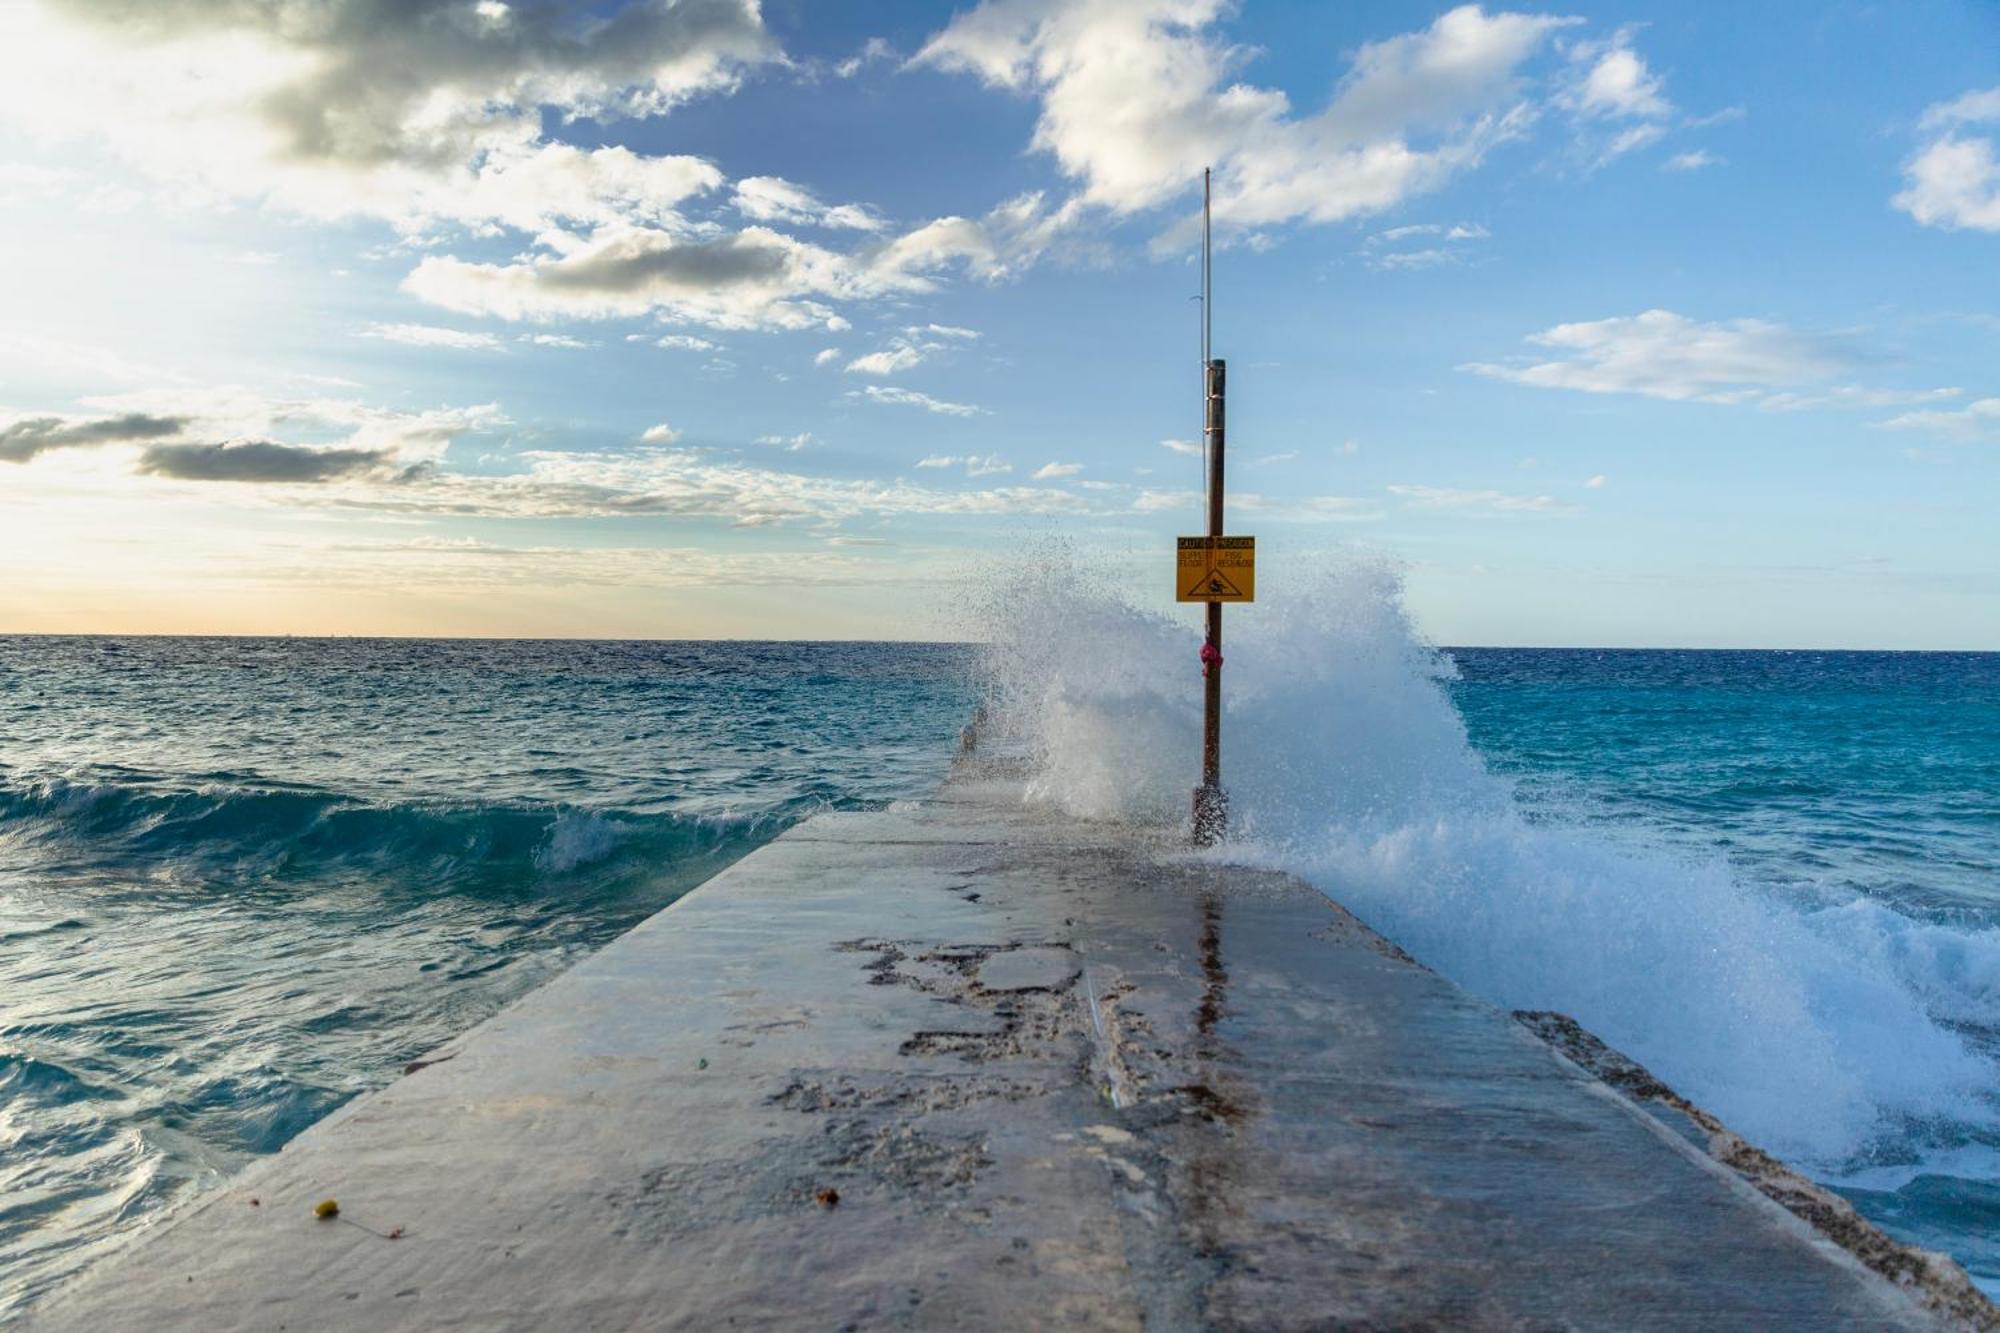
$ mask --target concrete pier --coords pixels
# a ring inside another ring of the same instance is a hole
[[[1126,829],[1077,825],[1027,809],[1003,767],[968,768],[919,809],[812,818],[579,965],[84,1274],[38,1308],[30,1327],[83,1330],[1084,1328],[1925,1329],[2000,1326],[2000,1320],[1950,1261],[1898,1246],[1554,1015],[1519,1022],[1417,965],[1309,887],[1280,875],[1201,864]]]

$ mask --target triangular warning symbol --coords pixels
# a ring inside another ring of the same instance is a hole
[[[1195,582],[1189,587],[1184,595],[1191,598],[1241,597],[1243,592],[1219,569],[1209,569],[1202,572]]]

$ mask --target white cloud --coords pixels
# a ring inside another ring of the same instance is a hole
[[[1600,117],[1660,119],[1672,114],[1673,108],[1664,95],[1664,84],[1630,46],[1630,30],[1618,32],[1608,44],[1578,43],[1571,56],[1586,68],[1566,95],[1566,101],[1581,114]]]
[[[2000,87],[1967,93],[1951,101],[1932,105],[1923,116],[1922,127],[1935,133],[1928,143],[1905,164],[1905,188],[1892,199],[1891,203],[1921,224],[1947,229],[1966,229],[2000,233],[2000,153],[1993,138],[1956,133],[1961,126],[2000,121]]]
[[[1132,504],[1133,511],[1141,513],[1152,513],[1184,508],[1191,510],[1198,506],[1202,499],[1201,493],[1193,490],[1168,490],[1146,489],[1141,491]]]
[[[1675,109],[1664,93],[1664,83],[1631,46],[1636,31],[1628,26],[1605,40],[1576,42],[1568,50],[1573,73],[1556,100],[1577,126],[1580,147],[1596,167],[1663,138]]]
[[[1447,241],[1463,241],[1489,238],[1490,232],[1482,225],[1466,223],[1453,224],[1428,223],[1403,225],[1378,232],[1370,237],[1370,244],[1394,244],[1415,238],[1437,237]]]
[[[839,359],[842,354],[841,348],[836,346],[826,348],[815,354],[813,364],[817,367],[822,367]]]
[[[1204,452],[1202,445],[1198,442],[1175,439],[1166,439],[1159,442],[1162,447],[1176,453],[1196,457],[1202,456]]]
[[[413,233],[441,222],[535,230],[555,222],[660,221],[686,197],[721,183],[715,168],[692,157],[643,157],[620,147],[580,148],[543,137],[544,108],[562,119],[657,115],[696,95],[729,90],[745,69],[779,56],[751,0],[707,0],[670,6],[639,2],[613,5],[600,22],[581,26],[554,6],[515,6],[495,19],[468,5],[463,16],[434,5],[381,5],[368,0],[327,0],[308,15],[290,5],[163,3],[106,11],[93,0],[16,0],[0,9],[0,118],[42,143],[98,141],[182,199],[264,199],[285,210],[316,217],[377,216]]]
[[[503,347],[498,337],[491,333],[461,330],[413,323],[375,323],[364,330],[365,336],[416,346],[465,350],[498,351]]]
[[[654,340],[656,346],[669,350],[679,350],[699,352],[717,352],[723,350],[722,345],[709,339],[691,335],[671,334],[662,336]]]
[[[844,79],[852,78],[869,65],[877,61],[893,59],[895,55],[894,49],[886,39],[879,37],[870,37],[863,45],[858,53],[837,63],[833,68],[835,76]]]
[[[641,440],[646,443],[660,445],[672,445],[681,438],[681,432],[667,423],[663,422],[647,428],[641,435]]]
[[[1079,463],[1049,462],[1033,473],[1031,479],[1039,481],[1060,479],[1077,475],[1084,470],[1084,465]]]
[[[1401,498],[1412,508],[1494,513],[1566,511],[1576,507],[1549,495],[1514,495],[1492,490],[1443,488],[1416,484],[1390,484],[1386,490]]]
[[[453,256],[426,256],[403,282],[404,290],[442,308],[509,319],[602,318],[656,313],[669,320],[726,329],[847,330],[851,323],[826,303],[921,295],[936,290],[938,273],[957,263],[989,277],[1002,271],[992,232],[980,223],[948,217],[851,252],[838,252],[758,224],[735,231],[604,224],[583,237],[556,230],[539,234],[536,250],[503,263],[470,262]]]
[[[778,222],[874,232],[882,230],[886,224],[867,207],[851,204],[827,206],[805,187],[777,176],[745,177],[735,185],[733,200],[734,207],[745,216],[759,222]]]
[[[940,400],[924,393],[893,386],[880,386],[870,385],[859,391],[851,391],[845,396],[890,405],[915,406],[936,414],[966,417],[984,414],[986,409],[976,406]]]
[[[518,340],[533,345],[553,347],[567,349],[584,349],[597,345],[589,341],[562,334],[538,334],[521,334]]]
[[[1923,129],[1949,128],[1957,125],[2000,121],[2000,85],[1990,89],[1970,91],[1951,101],[1934,104],[1926,110],[1920,123]]]
[[[1708,167],[1722,164],[1726,159],[1705,150],[1694,150],[1674,155],[1661,165],[1663,170],[1687,172],[1696,171]]]
[[[1596,474],[1584,482],[1585,488],[1596,489],[1602,489],[1608,482],[1608,477],[1603,474]]]
[[[755,444],[778,447],[793,452],[801,451],[814,443],[816,438],[812,432],[807,431],[788,436],[774,434],[757,437]]]
[[[941,469],[962,468],[971,476],[997,475],[1012,472],[1012,465],[994,455],[971,455],[965,456],[943,455],[931,455],[919,460],[915,466],[921,469]]]
[[[1459,252],[1438,248],[1428,248],[1419,250],[1378,253],[1366,256],[1369,266],[1380,271],[1410,271],[1451,265],[1461,262],[1462,257]]]
[[[909,326],[892,338],[884,348],[855,358],[845,368],[847,372],[881,376],[889,376],[911,369],[936,355],[950,351],[953,345],[977,340],[981,334],[971,329],[933,324]]]
[[[1528,342],[1559,352],[1560,358],[1526,365],[1470,364],[1461,368],[1524,385],[1602,393],[1630,393],[1668,399],[1734,403],[1762,401],[1781,387],[1822,381],[1858,366],[1860,357],[1834,339],[1799,333],[1775,323],[1753,319],[1700,323],[1664,309],[1632,316],[1558,325],[1530,337]]]
[[[1054,155],[1064,172],[1081,183],[1077,202],[1124,215],[1182,198],[1205,165],[1217,168],[1217,217],[1221,226],[1243,230],[1294,220],[1329,222],[1387,209],[1476,165],[1490,147],[1520,133],[1534,113],[1521,96],[1524,65],[1569,18],[1489,12],[1473,4],[1451,9],[1425,29],[1361,46],[1324,112],[1296,115],[1283,91],[1246,84],[1233,77],[1243,54],[1213,28],[1227,8],[1222,0],[1132,0],[1111,4],[1071,0],[985,0],[933,37],[916,59],[945,69],[970,72],[995,85],[1035,96],[1041,105],[1033,145]]]
[[[1950,437],[1965,439],[2000,439],[2000,396],[1975,400],[1958,410],[1927,410],[1904,413],[1882,423],[1886,428],[1923,430]]]
[[[925,359],[925,352],[918,347],[907,343],[899,343],[894,346],[858,357],[847,364],[846,372],[883,376],[893,375],[914,367]]]

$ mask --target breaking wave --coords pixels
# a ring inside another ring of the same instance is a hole
[[[1995,1066],[1976,1045],[2000,1027],[2000,930],[1918,919],[1856,892],[1791,893],[1749,877],[1718,852],[1682,847],[1580,811],[1533,807],[1476,752],[1449,693],[1453,662],[1414,632],[1393,566],[1354,558],[1230,618],[1224,781],[1231,795],[1232,843],[1215,854],[1297,872],[1444,975],[1506,1007],[1564,1010],[1758,1142],[1827,1176],[1931,1158],[1996,1160]],[[990,691],[995,722],[1034,755],[1030,797],[1081,817],[1184,822],[1199,749],[1198,635],[1191,623],[1139,611],[1054,557],[1007,578],[988,595]]]

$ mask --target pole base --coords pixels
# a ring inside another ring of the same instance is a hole
[[[1205,785],[1194,788],[1192,808],[1192,840],[1195,846],[1211,846],[1221,841],[1227,832],[1228,814],[1228,795],[1219,785]]]

